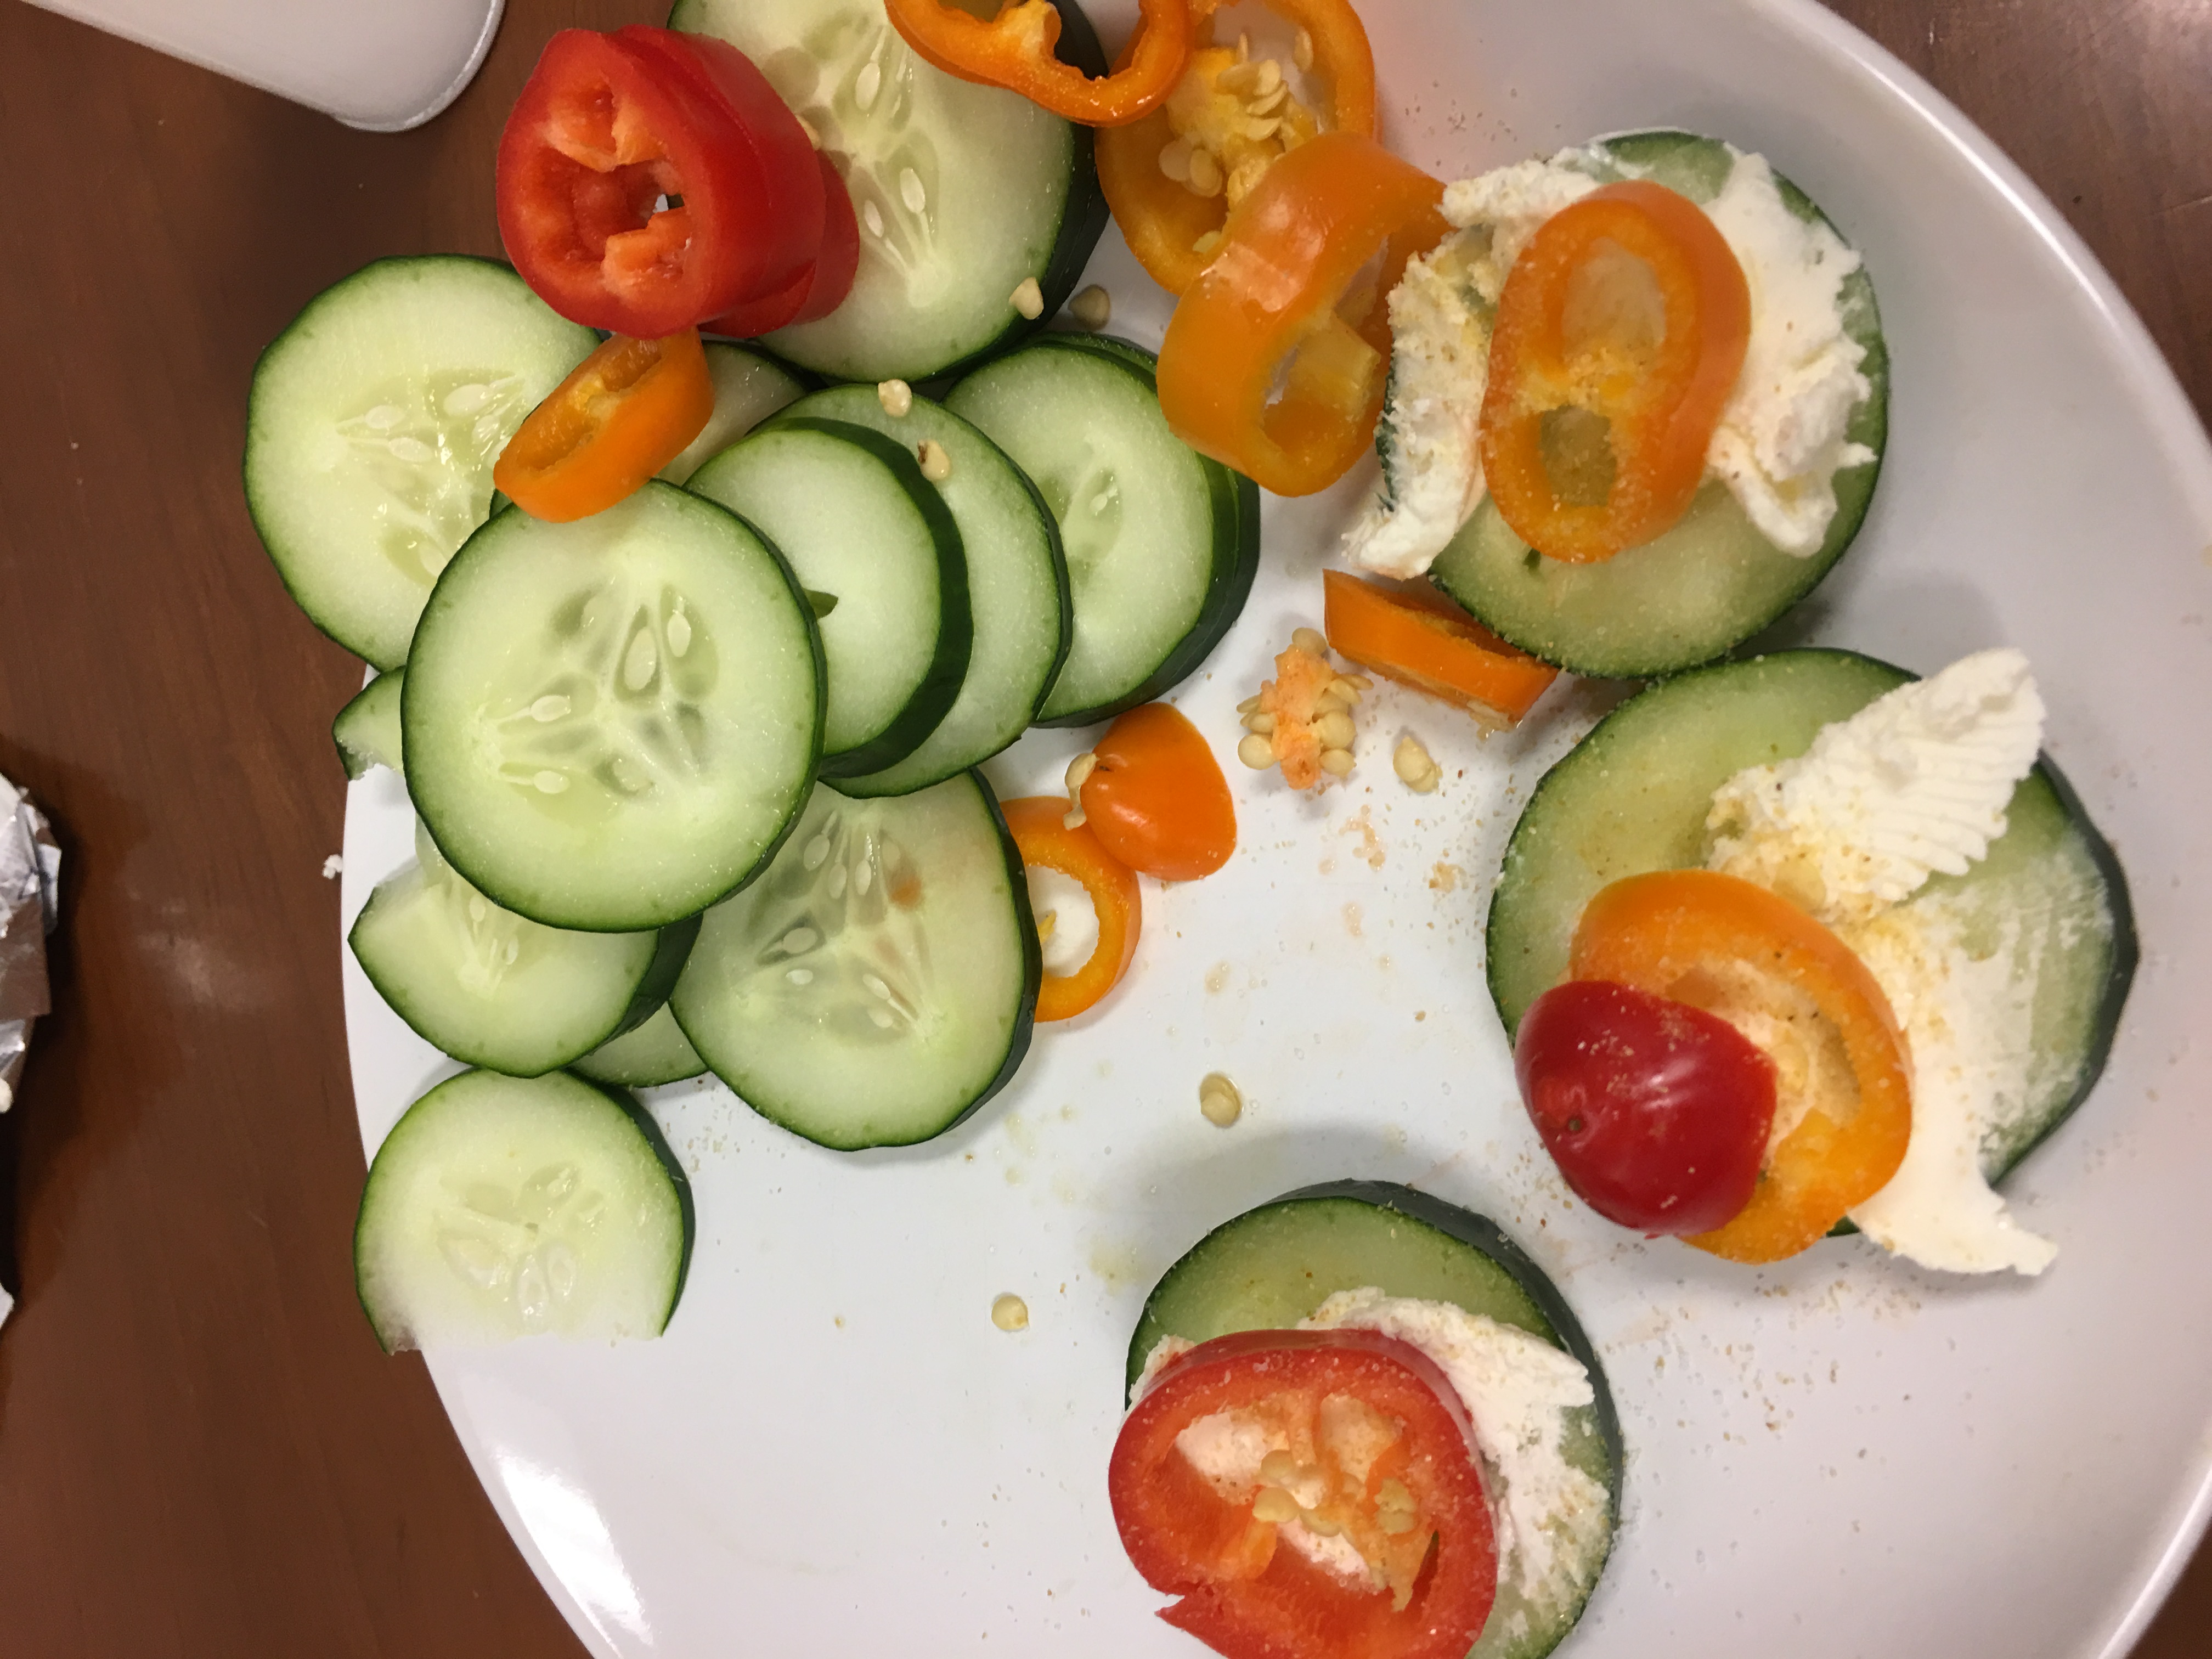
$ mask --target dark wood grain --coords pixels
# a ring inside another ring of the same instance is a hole
[[[319,867],[339,844],[342,799],[326,728],[360,670],[292,611],[247,523],[237,483],[245,390],[257,352],[312,293],[379,253],[495,250],[488,155],[505,109],[551,26],[645,20],[658,6],[517,0],[483,76],[448,115],[409,135],[368,136],[9,0],[0,0],[0,307],[15,368],[0,425],[0,765],[55,811],[70,857],[53,1019],[41,1030],[19,1109],[22,1308],[0,1340],[0,1650],[23,1659],[575,1655],[582,1650],[535,1585],[477,1487],[417,1361],[382,1358],[350,1297],[349,1224],[363,1169],[345,1070],[335,944],[337,891]],[[2212,5],[2165,0],[1839,0],[1838,9],[1943,88],[2024,166],[2081,232],[2149,325],[2201,412],[2212,412]],[[2212,1553],[2194,1567],[2138,1659],[2212,1652]]]

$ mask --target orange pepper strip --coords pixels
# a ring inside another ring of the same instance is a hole
[[[1413,592],[1397,592],[1335,570],[1324,571],[1325,629],[1330,644],[1338,653],[1401,684],[1464,708],[1486,727],[1502,728],[1516,725],[1557,678],[1558,669],[1511,647],[1462,612]]]
[[[1052,869],[1081,884],[1091,898],[1097,920],[1097,942],[1091,957],[1074,975],[1044,976],[1034,1016],[1040,1023],[1066,1019],[1088,1010],[1108,994],[1125,973],[1137,945],[1141,925],[1141,898],[1135,873],[1109,853],[1088,826],[1067,827],[1068,805],[1065,798],[1032,797],[1002,802],[1001,811],[1025,864]]]
[[[1597,562],[1653,539],[1682,518],[1698,491],[1713,433],[1741,370],[1750,331],[1749,290],[1735,254],[1701,208],[1678,193],[1644,180],[1605,185],[1546,221],[1509,273],[1496,315],[1478,441],[1488,488],[1505,522],[1536,551],[1563,562]],[[1607,420],[1613,478],[1563,493],[1545,460],[1545,416],[1577,407]]]
[[[1091,829],[1108,851],[1131,868],[1163,880],[1195,880],[1219,870],[1235,850],[1237,833],[1233,799],[1221,769],[1204,737],[1181,712],[1164,702],[1131,708],[1115,720],[1091,752],[1096,762],[1079,786],[1079,799]]]
[[[1741,962],[1789,981],[1804,992],[1839,1034],[1857,1083],[1857,1101],[1847,1106],[1817,1098],[1801,1121],[1771,1150],[1750,1204],[1725,1225],[1686,1242],[1728,1260],[1759,1264],[1793,1255],[1826,1235],[1847,1211],[1887,1185],[1904,1158],[1912,1126],[1909,1052],[1887,997],[1861,958],[1825,927],[1762,886],[1717,872],[1680,869],[1627,878],[1602,889],[1584,909],[1571,945],[1570,978],[1611,981],[1698,1006],[1700,969],[1717,962]]]
[[[1449,228],[1438,212],[1442,185],[1365,137],[1326,132],[1276,161],[1228,218],[1219,252],[1184,295],[1170,321],[1158,362],[1158,393],[1170,427],[1188,445],[1284,496],[1312,494],[1334,483],[1366,452],[1382,404],[1389,337],[1386,297],[1407,259],[1433,246]],[[1378,252],[1385,256],[1380,280],[1353,291],[1353,284]],[[1272,394],[1286,364],[1287,380],[1279,398]]]
[[[714,410],[713,384],[696,329],[655,339],[616,335],[602,343],[523,422],[495,464],[495,484],[532,517],[565,523],[602,511],[635,493],[698,436]]]
[[[1007,88],[1063,118],[1091,126],[1110,126],[1138,120],[1164,100],[1181,76],[1191,50],[1191,22],[1185,0],[1141,0],[1139,30],[1121,65],[1104,79],[1093,79],[1054,56],[1062,26],[1059,12],[1048,0],[1013,0],[988,20],[944,0],[886,0],[886,13],[899,33],[919,55],[940,70],[970,82]]]
[[[1264,59],[1254,58],[1241,70],[1235,51],[1214,45],[1213,15],[1221,0],[1190,0],[1194,42],[1190,61],[1168,101],[1135,123],[1099,131],[1095,158],[1101,187],[1133,252],[1147,273],[1171,293],[1182,294],[1212,258],[1218,243],[1198,249],[1222,227],[1249,187],[1247,174],[1326,130],[1372,137],[1376,118],[1373,55],[1364,26],[1347,0],[1266,0],[1268,9],[1303,32],[1311,52],[1311,82],[1320,94],[1310,109],[1295,96],[1261,95],[1255,83],[1240,96],[1237,78],[1255,75]],[[1209,154],[1208,175],[1171,179],[1164,169],[1163,154],[1178,143]],[[1265,138],[1252,140],[1248,120],[1264,127],[1270,119],[1281,124]]]

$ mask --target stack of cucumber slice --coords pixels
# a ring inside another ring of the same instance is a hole
[[[414,1030],[458,1060],[520,1079],[572,1069],[609,1087],[646,1087],[714,1070],[772,1121],[836,1149],[910,1143],[944,1131],[1002,1087],[1027,1048],[1042,966],[1018,854],[976,767],[1036,723],[1088,724],[1164,693],[1194,670],[1232,624],[1257,567],[1257,490],[1173,438],[1158,408],[1151,355],[1124,342],[1048,334],[984,362],[939,401],[864,385],[808,392],[801,374],[750,348],[709,348],[719,403],[708,432],[656,480],[612,509],[560,526],[495,507],[489,468],[521,416],[591,345],[499,266],[471,259],[384,260],[318,299],[268,353],[255,384],[246,470],[256,522],[310,617],[384,669],[339,714],[332,732],[349,777],[381,764],[401,773],[419,821],[416,860],[378,886],[349,939],[369,979]],[[1087,173],[1066,158],[1047,268],[1082,231]],[[920,368],[972,356],[1006,331],[985,318]],[[830,369],[896,366],[850,342],[810,359]]]

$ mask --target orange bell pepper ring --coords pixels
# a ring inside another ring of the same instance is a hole
[[[1158,363],[1158,395],[1169,425],[1184,442],[1282,495],[1311,495],[1337,481],[1367,449],[1381,410],[1390,342],[1386,300],[1409,258],[1432,247],[1449,228],[1437,210],[1443,185],[1366,137],[1325,132],[1273,163],[1227,220],[1219,252],[1182,295],[1168,328]],[[1376,255],[1383,256],[1378,277],[1358,282]]]
[[[1496,314],[1478,441],[1488,489],[1504,521],[1538,553],[1565,562],[1597,562],[1654,539],[1683,517],[1700,485],[1713,433],[1741,370],[1750,332],[1749,291],[1739,260],[1704,210],[1678,193],[1644,180],[1607,185],[1559,212],[1542,226],[1509,272]],[[1557,419],[1579,410],[1580,421]]]
[[[1600,890],[1583,913],[1571,945],[1570,978],[1610,981],[1726,1015],[1726,1004],[1741,999],[1746,974],[1778,983],[1772,1006],[1785,1017],[1807,1000],[1839,1038],[1856,1087],[1814,1091],[1801,1121],[1770,1151],[1750,1204],[1724,1225],[1686,1242],[1731,1261],[1760,1264],[1793,1255],[1823,1237],[1848,1211],[1887,1185],[1905,1158],[1911,1127],[1911,1066],[1905,1042],[1885,994],[1861,958],[1824,926],[1764,887],[1729,876],[1692,868],[1625,878]]]
[[[1088,1010],[1105,996],[1124,975],[1137,945],[1141,927],[1141,897],[1135,873],[1109,853],[1086,824],[1068,828],[1069,806],[1065,798],[1032,797],[1002,802],[1001,813],[1025,864],[1052,869],[1081,884],[1091,900],[1097,920],[1097,939],[1091,957],[1072,975],[1043,976],[1034,1016],[1040,1023],[1066,1019]]]
[[[1443,600],[1394,590],[1330,569],[1323,573],[1326,636],[1334,651],[1395,681],[1462,708],[1486,727],[1504,728],[1516,725],[1557,678],[1558,669],[1513,647]]]
[[[885,0],[888,17],[901,36],[925,61],[962,79],[1009,88],[1054,114],[1078,124],[1104,127],[1137,120],[1164,102],[1182,76],[1191,49],[1192,27],[1185,0],[1141,0],[1139,29],[1121,64],[1105,78],[1095,79],[1054,55],[1062,25],[1059,12],[1048,0],[1012,0],[988,19],[945,0]]]
[[[657,339],[616,335],[602,343],[525,419],[494,465],[495,485],[532,517],[565,523],[600,512],[632,495],[697,437],[714,410],[714,388],[698,331],[690,329]]]
[[[1221,769],[1202,733],[1176,708],[1164,702],[1131,708],[1115,720],[1094,748],[1071,765],[1071,787],[1088,824],[1107,851],[1133,870],[1170,882],[1200,878],[1223,867],[1235,849],[1237,832],[1233,799]]]
[[[1182,294],[1214,256],[1227,216],[1279,157],[1325,131],[1372,137],[1376,122],[1373,55],[1365,30],[1348,0],[1266,0],[1267,6],[1297,31],[1288,62],[1249,54],[1242,37],[1235,46],[1216,45],[1213,16],[1220,0],[1190,0],[1194,42],[1188,63],[1168,100],[1137,122],[1099,132],[1095,156],[1101,187],[1132,251],[1146,272],[1171,293]]]

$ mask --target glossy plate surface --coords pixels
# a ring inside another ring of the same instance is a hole
[[[1124,1346],[1148,1285],[1211,1224],[1296,1186],[1350,1176],[1407,1181],[1498,1218],[1560,1284],[1607,1360],[1630,1445],[1624,1539],[1570,1653],[1578,1659],[1771,1652],[1801,1659],[2114,1659],[2138,1631],[2203,1522],[2212,1427],[2212,1287],[2195,1244],[2212,1163],[2212,1046],[2196,1031],[2212,969],[2212,452],[2142,331],[2056,214],[1939,96],[1828,14],[1801,0],[1555,0],[1545,5],[1367,0],[1394,148],[1448,178],[1613,130],[1680,125],[1765,152],[1853,236],[1874,270],[1896,368],[1888,466],[1863,540],[1785,631],[1929,670],[1988,644],[2026,648],[2052,710],[2047,743],[2127,864],[2144,962],[2102,1087],[2009,1186],[2026,1221],[2062,1245],[2041,1282],[1946,1280],[1843,1239],[1761,1273],[1629,1238],[1566,1203],[1514,1097],[1505,1047],[1483,991],[1480,925],[1501,845],[1530,786],[1601,704],[1594,691],[1556,692],[1522,734],[1482,742],[1449,710],[1386,690],[1370,702],[1350,786],[1305,800],[1233,767],[1243,845],[1216,878],[1147,893],[1146,937],[1126,987],[1085,1020],[1044,1031],[1007,1094],[947,1137],[900,1152],[840,1157],[795,1141],[710,1085],[676,1085],[651,1101],[695,1179],[700,1231],[689,1290],[665,1340],[615,1350],[524,1346],[432,1359],[443,1400],[487,1489],[548,1589],[598,1655],[1195,1656],[1124,1561],[1104,1498]],[[1179,701],[1227,757],[1236,716],[1294,624],[1318,621],[1318,568],[1372,471],[1315,503],[1270,503],[1263,573],[1243,622]],[[356,1097],[369,1146],[442,1067],[346,960]],[[375,773],[349,803],[343,921],[407,849],[398,782]],[[1114,294],[1116,330],[1156,342],[1167,307],[1110,236],[1092,271]],[[1005,790],[1048,787],[1081,739],[1039,733],[991,769]],[[1391,776],[1389,750],[1410,728],[1445,767],[1441,793],[1416,798]],[[1249,1109],[1225,1133],[1199,1115],[1198,1081],[1216,1069],[1238,1082]],[[992,1298],[1011,1290],[1029,1302],[1026,1333],[994,1328]]]

